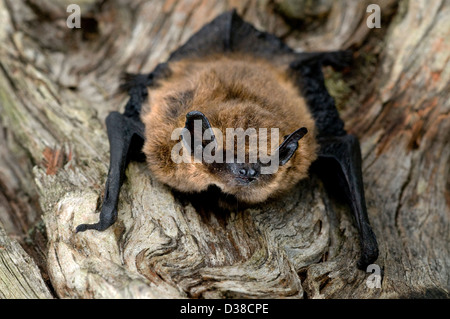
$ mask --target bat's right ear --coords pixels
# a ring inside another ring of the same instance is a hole
[[[279,157],[279,165],[282,166],[286,164],[294,154],[298,147],[298,142],[303,136],[307,134],[308,130],[304,127],[302,127],[297,130],[291,134],[287,136],[285,136],[284,142],[279,146],[277,150]]]
[[[186,120],[184,130],[183,129],[182,139],[186,147],[190,150],[191,154],[197,155],[198,151],[200,156],[206,146],[207,145],[212,142],[216,143],[216,139],[212,128],[210,123],[207,118],[202,112],[198,111],[192,111],[186,114]]]

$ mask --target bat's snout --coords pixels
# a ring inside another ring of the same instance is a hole
[[[261,173],[260,166],[259,164],[247,163],[232,163],[230,169],[236,181],[240,184],[249,184],[254,181],[257,180]]]

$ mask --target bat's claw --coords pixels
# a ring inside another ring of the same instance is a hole
[[[362,253],[362,254],[357,264],[358,269],[366,271],[367,267],[372,264],[377,260],[378,256],[378,249],[375,249],[375,251],[366,252]]]
[[[364,235],[361,239],[361,255],[357,265],[358,268],[365,271],[369,265],[373,264],[377,260],[379,253],[377,241],[375,236],[370,228],[368,229],[370,233]]]
[[[81,232],[83,232],[89,229],[95,229],[95,231],[98,227],[98,223],[94,223],[96,224],[81,224],[76,227],[76,233]]]
[[[104,206],[101,213],[100,214],[100,220],[98,223],[88,224],[81,224],[76,227],[76,233],[85,231],[91,229],[95,230],[100,231],[106,230],[108,228],[112,225],[113,225],[116,220],[117,216],[117,212],[115,209],[111,211],[111,210],[106,209],[108,208]]]
[[[100,231],[106,230],[110,225],[105,225],[100,222],[99,223],[89,224],[81,224],[76,227],[76,233],[81,232],[83,232],[90,229]]]

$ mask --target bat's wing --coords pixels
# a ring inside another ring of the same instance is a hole
[[[168,62],[191,58],[200,58],[215,54],[223,54],[229,52],[240,52],[267,59],[276,64],[290,65],[294,80],[304,96],[315,119],[318,130],[318,138],[321,146],[319,163],[334,163],[336,169],[332,172],[346,191],[350,206],[355,216],[361,239],[362,254],[359,266],[363,267],[376,259],[378,252],[376,241],[367,217],[361,173],[361,155],[357,139],[345,132],[344,125],[335,107],[334,102],[325,87],[321,66],[327,64],[339,69],[348,62],[349,54],[342,51],[335,52],[297,53],[290,48],[274,35],[260,31],[244,21],[233,10],[220,15],[197,32],[183,45],[171,54]],[[117,216],[117,205],[120,189],[123,182],[125,169],[130,159],[138,159],[143,143],[143,125],[140,119],[141,107],[147,96],[147,87],[154,85],[158,79],[170,76],[170,70],[165,62],[157,66],[151,73],[128,76],[123,89],[128,91],[130,98],[123,114],[111,113],[107,119],[107,125],[111,156],[110,165],[99,223],[89,225],[84,224],[77,227],[77,231],[91,229],[104,230],[114,223]]]
[[[110,163],[109,168],[101,212],[99,222],[94,224],[82,224],[77,226],[76,232],[84,231],[88,229],[105,230],[115,222],[117,218],[117,208],[120,189],[124,180],[126,168],[130,160],[141,160],[143,156],[140,150],[142,149],[144,140],[144,127],[143,123],[132,118],[116,112],[111,112],[106,119],[107,132],[110,145]]]
[[[242,20],[242,18],[233,10],[221,14],[209,23],[204,26],[196,33],[183,45],[171,54],[169,61],[175,61],[190,58],[199,58],[209,56],[213,54],[223,54],[227,52],[237,52],[248,53],[256,57],[265,58],[272,61],[275,59],[279,60],[284,57],[293,57],[296,53],[280,39],[274,35],[264,32],[258,30],[250,24]]]
[[[329,65],[339,70],[349,65],[351,61],[351,53],[347,51],[317,53],[305,54],[290,64],[291,71],[295,75],[296,83],[306,100],[315,120],[318,131],[317,139],[320,145],[319,157],[313,167],[326,183],[333,183],[343,192],[355,218],[360,237],[361,255],[358,265],[359,269],[364,269],[378,258],[378,247],[375,235],[370,225],[367,213],[361,167],[361,152],[358,139],[353,135],[349,135],[344,129],[344,124],[337,111],[334,100],[329,94],[325,86],[322,70],[322,65]]]
[[[319,158],[314,165],[314,169],[324,181],[326,183],[334,183],[334,189],[338,188],[344,195],[353,213],[360,236],[361,255],[358,264],[358,268],[364,270],[378,258],[378,248],[377,241],[370,224],[367,213],[362,175],[361,166],[361,154],[359,142],[355,136],[351,135],[346,135],[342,136],[318,138],[321,146],[319,153]]]

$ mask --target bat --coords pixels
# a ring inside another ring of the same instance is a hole
[[[187,42],[172,53],[167,62],[161,63],[150,74],[126,74],[121,89],[128,92],[129,98],[123,113],[112,112],[105,118],[110,147],[110,162],[99,223],[81,224],[76,229],[77,233],[91,228],[102,232],[116,222],[119,193],[124,180],[126,167],[130,161],[146,161],[153,177],[182,193],[202,194],[210,190],[219,201],[235,200],[246,205],[258,204],[281,195],[307,176],[311,168],[318,172],[320,177],[340,188],[353,214],[359,234],[361,252],[357,267],[363,270],[378,258],[378,244],[367,215],[361,167],[361,153],[358,139],[345,131],[343,122],[336,109],[334,100],[325,87],[322,66],[330,66],[339,71],[350,65],[352,54],[348,51],[316,52],[296,52],[274,35],[258,30],[232,10],[221,14],[194,34]]]

